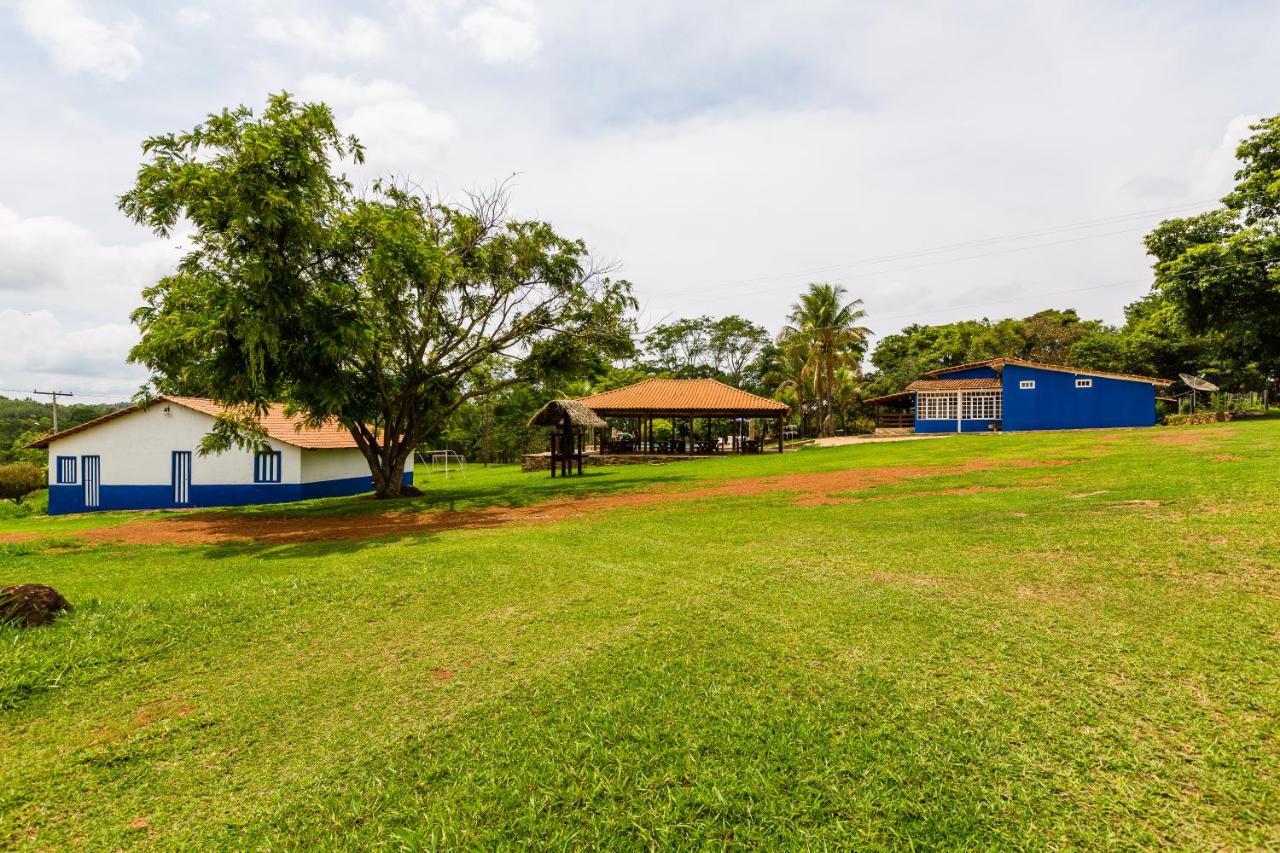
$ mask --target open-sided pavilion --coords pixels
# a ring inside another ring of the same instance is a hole
[[[737,452],[760,452],[766,449],[762,440],[756,437],[753,422],[773,423],[777,452],[783,451],[783,423],[790,410],[786,404],[744,391],[713,379],[681,379],[651,378],[628,386],[588,396],[577,400],[601,418],[623,424],[632,435],[631,440],[600,437],[598,447],[600,453],[711,454],[727,450]],[[681,420],[688,424],[682,435],[674,435],[669,439],[657,439],[654,428],[654,420],[670,420],[675,434]]]

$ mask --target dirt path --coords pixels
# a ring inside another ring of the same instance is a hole
[[[267,544],[282,544],[315,541],[354,540],[461,529],[483,529],[519,523],[544,523],[619,509],[723,497],[759,495],[777,491],[797,492],[797,504],[811,506],[841,501],[837,494],[907,480],[999,468],[1047,467],[1070,463],[1063,461],[1012,461],[1001,463],[979,460],[956,466],[883,467],[736,479],[689,489],[664,487],[626,494],[557,499],[524,507],[497,507],[475,510],[322,517],[263,517],[239,516],[224,512],[202,512],[164,518],[141,519],[111,527],[84,529],[72,535],[88,541],[130,544],[206,544],[245,540]],[[40,534],[0,534],[0,541],[38,540]]]

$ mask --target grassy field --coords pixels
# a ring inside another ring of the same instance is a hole
[[[1,519],[0,559],[0,582],[49,582],[78,606],[48,630],[0,629],[0,843],[22,847],[491,847],[530,841],[541,847],[1117,847],[1264,848],[1280,843],[1280,420],[1175,429],[958,437],[750,458],[598,470],[573,481],[482,467],[393,506],[357,498],[243,510],[242,516],[276,518],[530,506],[574,494],[591,510],[556,520],[328,542],[117,545],[82,541],[85,529],[128,523],[138,515]],[[843,471],[866,474],[865,485],[831,491]],[[628,496],[658,489],[664,498],[628,505]]]

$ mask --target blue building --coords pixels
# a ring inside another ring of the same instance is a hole
[[[1156,388],[1171,385],[1170,380],[1082,369],[1009,358],[998,358],[934,370],[899,393],[867,400],[878,407],[877,430],[925,433],[1008,431],[1153,426],[1156,422]]]

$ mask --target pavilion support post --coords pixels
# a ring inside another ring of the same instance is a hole
[[[778,443],[778,449],[779,453],[784,453],[783,421],[783,417],[779,416],[777,419],[776,424]]]

